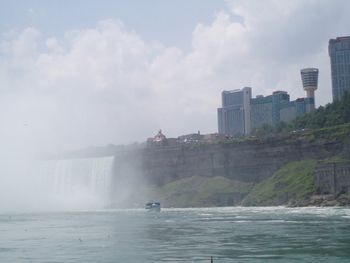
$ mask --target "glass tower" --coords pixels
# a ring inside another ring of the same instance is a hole
[[[329,53],[331,65],[332,87],[333,101],[341,99],[345,92],[350,92],[350,36],[345,37],[338,37],[335,39],[329,39]]]
[[[240,90],[224,91],[222,93],[222,108],[218,108],[218,130],[220,134],[224,134],[234,136],[244,135],[250,133],[251,126],[250,115],[250,109],[251,89],[250,87],[246,87]]]

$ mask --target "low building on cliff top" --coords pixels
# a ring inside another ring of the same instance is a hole
[[[164,134],[163,135],[162,130],[159,130],[157,134],[153,137],[147,139],[147,145],[150,146],[164,146],[168,144],[168,140]]]
[[[180,136],[177,138],[177,144],[197,144],[201,143],[208,144],[217,143],[224,140],[231,139],[232,139],[232,136],[225,135],[217,133],[205,134],[201,134],[199,130],[198,133],[194,133]]]
[[[159,132],[153,137],[148,138],[147,141],[147,147],[168,146],[177,147],[182,145],[195,144],[203,143],[206,144],[210,144],[217,143],[224,140],[231,139],[234,137],[226,135],[225,135],[217,133],[205,134],[201,134],[199,130],[198,133],[194,133],[178,136],[180,137],[174,138],[168,138],[163,134],[161,130],[159,130]]]
[[[200,131],[197,132],[199,133],[195,133],[184,135],[182,135],[177,138],[177,142],[181,144],[183,143],[187,144],[194,143],[198,143],[202,141],[203,137],[204,136],[200,134]]]

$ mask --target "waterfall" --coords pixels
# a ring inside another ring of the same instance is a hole
[[[75,207],[80,208],[101,208],[109,205],[110,200],[112,177],[112,170],[114,157],[102,157],[100,158],[70,159],[60,160],[52,160],[44,162],[41,169],[41,173],[50,192],[51,197],[57,202],[69,208]]]

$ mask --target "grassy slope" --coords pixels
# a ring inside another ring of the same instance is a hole
[[[336,155],[331,157],[320,161],[320,163],[345,163],[349,162],[348,158],[347,160],[343,155]]]
[[[329,142],[336,141],[340,141],[346,143],[350,142],[349,141],[350,129],[350,124],[342,124],[344,125],[339,125],[331,127],[327,127],[319,129],[307,131],[305,134],[308,138],[314,141],[321,141],[321,142],[325,141]]]
[[[225,205],[225,198],[240,193],[246,196],[242,203],[244,205],[278,205],[283,204],[292,199],[297,200],[303,199],[313,193],[314,189],[313,175],[317,160],[307,160],[303,161],[289,163],[284,166],[271,177],[253,187],[251,184],[232,180],[222,177],[207,178],[198,176],[195,176],[174,181],[160,188],[154,188],[154,200],[161,200],[169,206],[179,207],[202,206]],[[316,143],[320,143],[336,141],[341,141],[346,145],[350,143],[350,124],[344,124],[335,126],[312,130],[308,130],[295,133],[290,133],[286,142],[301,139],[307,140]],[[347,160],[344,153],[324,160],[318,160],[325,162],[342,162]],[[259,140],[256,138],[248,138],[243,140],[237,140],[225,141],[225,143],[241,143]]]
[[[245,198],[242,203],[244,205],[251,205],[255,206],[262,205],[278,205],[285,204],[288,200],[295,199],[299,200],[310,196],[314,191],[314,182],[313,175],[316,164],[316,160],[304,160],[306,161],[292,162],[287,164],[280,169],[271,177],[256,185],[252,190]]]
[[[251,188],[252,184],[231,180],[220,176],[209,178],[197,176],[181,179],[167,184],[160,188],[157,192],[158,197],[168,206],[181,207],[202,206],[225,205],[232,205],[231,201],[228,198],[235,194],[241,194],[245,195]]]

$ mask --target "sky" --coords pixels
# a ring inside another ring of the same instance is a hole
[[[332,102],[331,91],[330,68],[327,48],[329,39],[350,34],[350,0],[297,0],[291,1],[269,0],[176,0],[123,1],[101,0],[50,1],[38,0],[0,0],[0,144],[14,151],[25,149],[52,151],[63,151],[95,145],[141,143],[161,130],[168,138],[196,132],[207,133],[217,132],[217,108],[221,106],[221,91],[251,86],[254,95],[268,95],[277,90],[286,90],[293,100],[305,96],[300,79],[300,69],[306,67],[319,67],[319,87],[316,93],[316,106]]]

